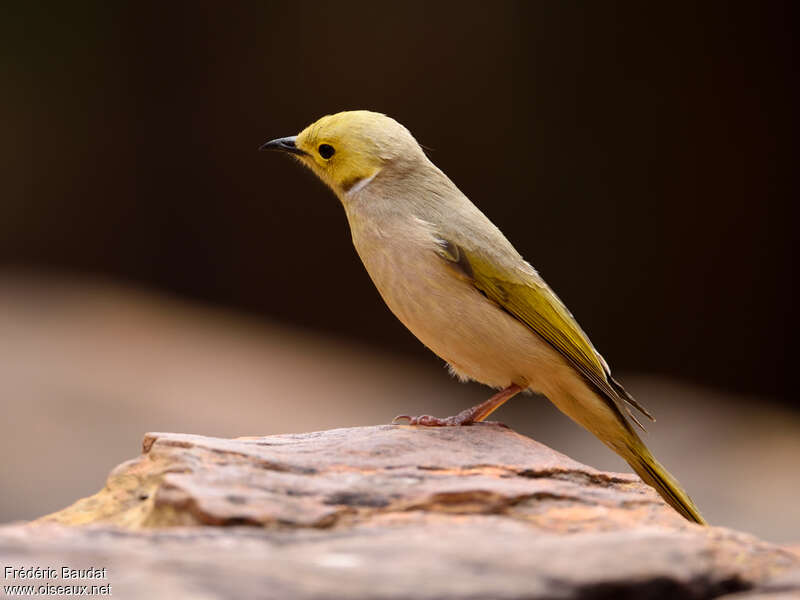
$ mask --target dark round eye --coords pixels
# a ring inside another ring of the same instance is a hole
[[[331,158],[335,154],[335,150],[332,145],[326,144],[321,144],[318,148],[319,153],[322,158],[327,159]]]

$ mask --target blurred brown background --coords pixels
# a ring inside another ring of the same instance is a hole
[[[313,177],[282,157],[255,152],[266,139],[293,134],[323,114],[358,107],[386,112],[408,126],[438,165],[486,212],[556,289],[624,381],[659,418],[648,439],[712,520],[779,540],[800,539],[800,487],[794,474],[800,450],[800,405],[790,384],[789,341],[795,330],[794,270],[796,195],[788,148],[795,115],[789,4],[673,3],[374,3],[55,2],[2,4],[0,20],[0,390],[5,432],[0,438],[0,521],[37,516],[97,489],[111,466],[135,453],[143,431],[165,429],[232,436],[384,422],[403,411],[446,413],[482,399],[488,390],[450,382],[440,364],[388,313],[354,254],[341,207]],[[501,420],[594,466],[627,470],[623,463],[540,400],[522,399],[503,409]]]

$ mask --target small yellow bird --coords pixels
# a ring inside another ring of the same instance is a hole
[[[632,468],[687,520],[706,523],[682,487],[651,454],[628,419],[641,426],[631,408],[653,418],[611,375],[610,369],[562,302],[498,229],[425,154],[407,128],[383,114],[360,110],[325,116],[295,136],[271,140],[260,147],[291,153],[335,191],[346,212],[355,248],[387,306],[419,340],[449,364],[451,372],[463,380],[476,380],[501,391],[485,402],[449,418],[399,416],[414,425],[435,426],[467,425],[484,419],[517,393],[527,389],[544,395],[563,412],[624,458]]]

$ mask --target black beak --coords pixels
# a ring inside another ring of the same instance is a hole
[[[296,136],[291,136],[268,141],[259,147],[259,151],[268,150],[275,150],[300,155],[304,155],[307,153],[296,147],[295,143],[296,139]]]

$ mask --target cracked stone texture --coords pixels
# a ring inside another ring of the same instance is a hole
[[[229,440],[171,433],[147,434],[142,455],[115,468],[101,492],[31,523],[0,527],[0,557],[4,566],[107,566],[114,595],[128,599],[149,598],[499,598],[745,598],[758,599],[800,597],[800,555],[728,529],[696,526],[685,521],[634,475],[599,472],[501,426],[486,425],[457,428],[369,427]]]

